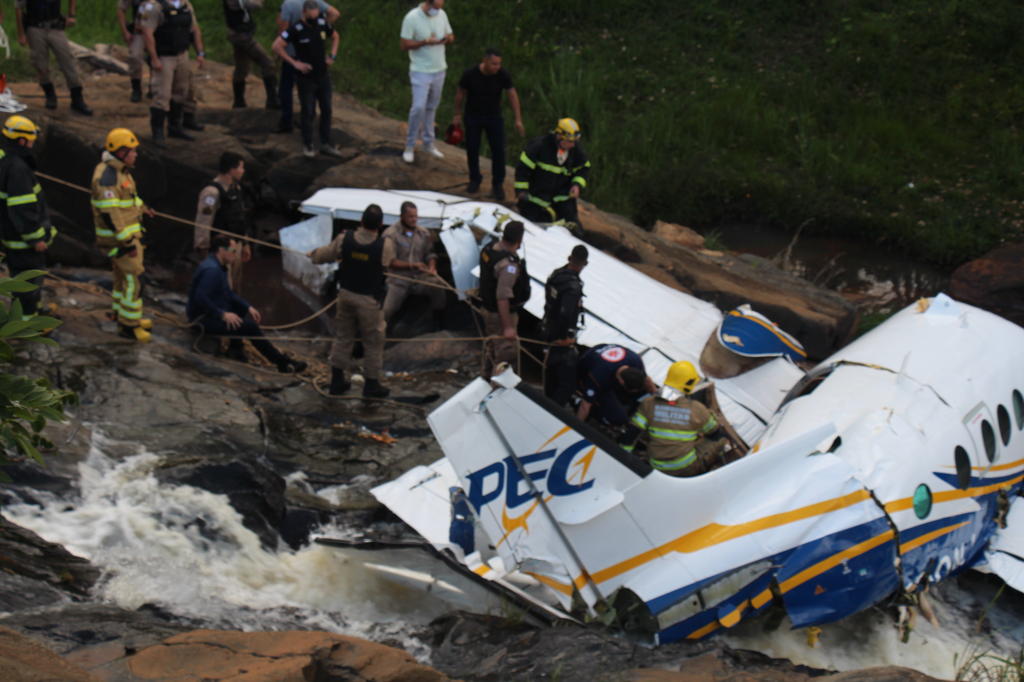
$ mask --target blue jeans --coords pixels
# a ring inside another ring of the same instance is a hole
[[[471,182],[480,183],[482,179],[479,161],[482,133],[486,133],[492,160],[492,187],[502,187],[505,177],[506,169],[504,123],[502,116],[494,117],[473,116],[465,118],[467,157]]]
[[[410,72],[410,79],[412,90],[412,103],[409,114],[406,148],[411,149],[415,147],[417,139],[421,138],[425,146],[433,145],[435,138],[434,128],[436,111],[440,102],[445,79],[446,70],[434,73]]]

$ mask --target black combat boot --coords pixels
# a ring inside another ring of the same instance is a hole
[[[183,109],[183,103],[171,101],[170,110],[168,117],[167,133],[168,137],[183,139],[189,141],[194,141],[194,137],[186,133],[182,127]]]
[[[246,108],[247,106],[245,99],[245,93],[246,85],[244,81],[240,82],[233,82],[232,84],[234,100],[232,108]]]
[[[70,108],[80,114],[87,116],[92,116],[93,112],[91,108],[89,108],[84,99],[81,85],[77,87],[70,88],[71,102]]]
[[[346,380],[344,370],[332,367],[331,382],[329,389],[329,395],[344,395],[351,387],[351,382]]]
[[[280,104],[277,81],[274,76],[268,76],[263,79],[266,93],[266,103],[265,108],[268,110],[280,110]]]
[[[130,79],[131,85],[131,89],[130,102],[141,102],[142,96],[141,83],[141,79]]]
[[[183,127],[186,129],[197,131],[203,131],[205,127],[197,121],[195,112],[184,112]]]
[[[306,362],[294,359],[285,355],[283,358],[276,363],[278,371],[282,373],[292,373],[297,374],[303,372],[308,366]]]
[[[152,137],[153,143],[157,146],[164,147],[166,140],[164,130],[164,124],[166,117],[166,112],[162,109],[150,107],[150,118]]]
[[[363,397],[374,398],[385,398],[390,394],[390,390],[382,385],[377,379],[372,379],[366,378],[362,394]]]
[[[45,108],[53,110],[57,108],[57,98],[54,85],[51,83],[44,83],[40,85],[43,90],[45,99]]]

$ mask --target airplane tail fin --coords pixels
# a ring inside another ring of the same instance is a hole
[[[617,445],[545,399],[537,390],[521,382],[510,370],[494,379],[499,389],[479,378],[427,417],[430,426],[455,471],[473,514],[506,568],[523,570],[554,590],[567,606],[575,589],[590,606],[604,598],[589,578],[587,563],[563,527],[580,524],[619,505],[623,491],[633,485],[651,470],[646,462],[621,450]]]

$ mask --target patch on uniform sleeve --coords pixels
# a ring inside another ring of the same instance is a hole
[[[513,264],[511,264],[506,267],[507,272],[511,274],[515,274],[517,271],[517,266]]]
[[[201,209],[201,213],[204,215],[208,215],[213,213],[213,209],[209,206],[205,206]]]
[[[204,203],[209,206],[213,206],[216,202],[216,197],[212,195],[207,195],[204,200]]]
[[[116,196],[115,192],[111,190],[107,190],[103,192],[103,198],[109,199],[111,198],[115,198]]]
[[[595,395],[595,391],[592,389],[588,389],[585,391],[585,395],[589,398],[593,398]]]

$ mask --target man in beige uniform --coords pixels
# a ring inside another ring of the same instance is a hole
[[[228,280],[233,291],[241,295],[243,265],[252,259],[251,244],[243,238],[253,236],[249,218],[250,210],[240,183],[245,173],[244,157],[234,151],[224,151],[219,158],[218,174],[201,191],[198,198],[194,232],[194,249],[203,257],[209,248],[212,226],[222,233],[227,232],[242,238],[238,256],[227,261]]]
[[[352,387],[344,372],[350,367],[356,337],[360,336],[365,350],[364,363],[365,384],[363,390],[363,397],[384,398],[391,392],[379,382],[382,372],[385,323],[379,301],[383,285],[384,269],[382,263],[383,239],[379,234],[383,223],[383,212],[377,204],[370,204],[364,212],[358,229],[342,231],[329,245],[317,248],[308,254],[314,264],[339,262],[336,338],[332,345],[329,360],[332,370],[330,395],[342,395]]]
[[[201,31],[195,13],[189,0],[151,0],[140,8],[140,24],[154,74],[153,81],[154,96],[151,108],[151,126],[154,143],[164,144],[164,121],[167,120],[167,136],[193,140],[183,129],[200,130],[204,129],[195,121],[196,109],[193,76],[188,55],[189,48],[194,42],[197,52],[197,62],[200,68],[205,64],[205,54]]]
[[[70,91],[72,111],[91,117],[92,111],[85,103],[82,92],[82,82],[65,33],[65,27],[71,28],[76,22],[76,0],[69,0],[67,17],[61,14],[61,0],[16,0],[15,6],[18,41],[22,46],[29,46],[32,66],[36,69],[40,85],[44,92],[46,109],[57,109],[57,101],[55,88],[50,76],[49,61],[49,52],[53,51]]]
[[[141,86],[146,50],[145,41],[139,23],[140,8],[149,0],[118,0],[117,11],[118,22],[125,42],[129,49],[128,64],[131,87],[130,102],[140,102],[142,98],[142,91]]]
[[[511,221],[503,228],[501,240],[485,246],[480,255],[480,296],[484,308],[483,317],[486,336],[499,338],[487,341],[482,377],[489,379],[497,366],[502,363],[516,364],[518,350],[517,339],[518,311],[529,297],[529,283],[524,262],[519,259],[516,253],[522,242],[524,231],[523,222]]]
[[[414,203],[407,201],[402,204],[399,221],[388,227],[383,234],[384,242],[383,263],[389,273],[399,276],[387,278],[387,292],[383,308],[384,319],[389,323],[410,294],[428,297],[434,314],[435,327],[441,328],[440,319],[445,303],[445,291],[435,284],[440,284],[436,269],[437,257],[433,251],[433,239],[428,231],[418,226],[418,209]],[[421,280],[423,284],[410,282],[409,279]]]

